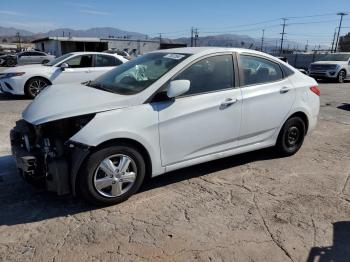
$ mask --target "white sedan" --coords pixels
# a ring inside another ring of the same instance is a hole
[[[119,55],[94,52],[77,52],[66,54],[43,65],[32,65],[20,66],[5,70],[0,75],[0,91],[16,95],[25,95],[28,97],[33,98],[44,88],[49,85],[79,82],[83,82],[94,79],[117,66],[128,61],[128,60]]]
[[[147,176],[156,176],[174,170],[212,160],[273,146],[280,155],[287,156],[295,154],[303,144],[305,135],[311,133],[317,123],[320,91],[316,81],[280,60],[269,55],[251,50],[218,48],[180,48],[152,52],[130,61],[85,84],[75,84],[55,85],[42,91],[23,113],[23,120],[19,121],[11,133],[12,150],[21,174],[31,180],[46,180],[47,189],[62,194],[79,193],[91,202],[98,204],[110,204],[122,202],[138,190]]]

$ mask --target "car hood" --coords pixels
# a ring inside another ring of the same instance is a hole
[[[34,71],[36,72],[40,72],[44,70],[44,71],[51,70],[51,67],[47,66],[44,66],[40,64],[35,64],[33,65],[28,65],[18,66],[12,67],[3,71],[3,73],[7,73],[22,72],[30,72]]]
[[[30,123],[37,125],[56,120],[82,115],[123,108],[139,104],[135,98],[135,96],[120,95],[86,86],[81,84],[61,84],[47,87],[41,92],[25,110],[22,114],[23,119]]]

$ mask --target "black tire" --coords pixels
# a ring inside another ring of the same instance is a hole
[[[295,154],[301,147],[303,143],[306,132],[306,129],[304,121],[299,117],[291,117],[286,121],[281,130],[278,137],[276,145],[276,148],[279,154],[283,156],[290,156]]]
[[[46,86],[51,85],[51,83],[47,79],[40,77],[33,77],[27,81],[24,88],[25,96],[32,99],[36,97]],[[36,87],[37,86],[37,89],[34,89],[35,85]],[[35,84],[35,83],[39,83],[36,85]]]
[[[346,77],[346,72],[345,70],[341,70],[338,74],[337,78],[337,82],[340,83],[344,83],[344,81]]]
[[[7,60],[6,65],[8,67],[12,67],[16,65],[16,63],[15,59],[11,58]]]
[[[49,62],[49,60],[44,60],[43,59],[42,64],[45,64]]]
[[[134,148],[126,144],[120,144],[116,146],[111,146],[103,148],[91,154],[83,165],[78,177],[77,183],[77,187],[78,191],[82,195],[84,199],[93,204],[101,206],[117,204],[122,202],[126,200],[131,196],[138,191],[144,181],[146,170],[145,162],[141,154]],[[119,155],[125,155],[132,159],[137,169],[136,176],[135,180],[128,191],[118,196],[108,197],[103,195],[96,189],[94,180],[99,167],[102,161],[112,156]]]

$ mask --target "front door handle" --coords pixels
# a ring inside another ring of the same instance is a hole
[[[283,94],[284,94],[290,91],[290,88],[288,87],[283,87],[280,89],[280,93]]]
[[[221,109],[226,108],[234,104],[239,100],[236,99],[228,98],[223,102],[221,103],[220,107]]]

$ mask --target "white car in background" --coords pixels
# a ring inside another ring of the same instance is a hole
[[[251,50],[228,48],[178,48],[158,51],[146,54],[128,62],[87,83],[56,85],[46,89],[22,113],[23,118],[11,132],[12,151],[21,175],[30,180],[44,180],[48,190],[63,194],[78,192],[88,200],[97,204],[114,204],[125,200],[139,189],[145,177],[153,177],[174,170],[212,160],[273,146],[280,155],[287,156],[295,154],[303,144],[304,136],[312,131],[317,123],[320,91],[315,80],[280,60],[269,55]]]
[[[115,67],[128,61],[128,60],[119,55],[94,52],[77,52],[66,54],[43,65],[31,65],[19,66],[3,71],[0,75],[0,90],[4,93],[8,93],[16,95],[25,95],[30,98],[34,98],[42,89],[49,85],[58,84],[81,82],[92,80]]]
[[[350,53],[344,53],[332,53],[325,56],[320,60],[316,62],[310,64],[308,71],[308,75],[316,79],[326,79],[335,80],[339,83],[343,83],[346,80],[350,80]]]

